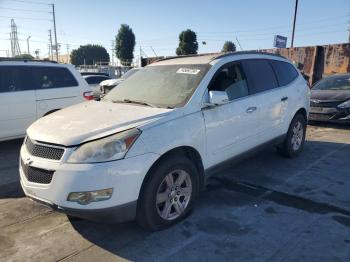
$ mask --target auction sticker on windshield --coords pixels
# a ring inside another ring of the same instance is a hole
[[[199,73],[200,71],[199,69],[183,68],[179,68],[176,73],[188,74],[195,75]]]

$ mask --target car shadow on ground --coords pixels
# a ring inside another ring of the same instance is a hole
[[[182,236],[212,232],[225,235],[227,230],[234,231],[241,227],[234,221],[224,219],[229,212],[232,218],[232,209],[249,205],[261,200],[310,213],[321,214],[337,212],[337,208],[300,197],[293,193],[275,192],[268,197],[261,199],[266,193],[283,184],[295,174],[300,175],[301,170],[316,168],[310,167],[310,163],[315,162],[321,157],[338,148],[341,148],[344,144],[331,142],[309,141],[305,145],[304,151],[298,158],[292,159],[283,158],[277,154],[274,148],[269,148],[257,153],[253,156],[231,166],[226,167],[209,179],[205,189],[196,205],[194,211],[181,223],[161,232],[148,232],[137,226],[135,222],[112,225],[96,223],[78,219],[69,218],[73,228],[83,237],[104,250],[130,260],[139,259],[139,255],[133,254],[139,252],[140,245],[145,245],[146,241],[162,238]],[[153,253],[150,246],[148,252]]]
[[[312,121],[308,121],[308,125],[313,127],[326,128],[342,129],[346,130],[350,130],[350,122],[348,123],[334,123],[326,122]]]
[[[23,139],[15,139],[17,140],[12,140],[0,142],[0,199],[7,198],[17,198],[25,196],[21,187],[19,181],[18,163],[20,148],[23,142]]]

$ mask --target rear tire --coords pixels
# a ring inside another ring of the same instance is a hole
[[[305,139],[306,131],[306,121],[305,117],[301,114],[297,114],[293,119],[288,130],[287,135],[283,143],[277,147],[277,151],[282,155],[289,158],[293,158],[299,155],[303,148]]]
[[[137,217],[136,219],[138,224],[145,229],[153,231],[165,228],[175,224],[182,220],[189,214],[198,195],[199,189],[199,173],[192,161],[184,156],[173,155],[163,160],[153,168],[150,171],[142,188],[138,203]]]

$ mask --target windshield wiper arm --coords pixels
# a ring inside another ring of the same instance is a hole
[[[153,107],[155,107],[153,108],[158,107],[150,103],[142,101],[127,99],[125,99],[121,100],[115,100],[112,102],[117,103],[129,103],[143,105]]]

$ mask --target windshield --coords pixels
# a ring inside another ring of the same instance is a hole
[[[327,78],[316,83],[313,89],[318,90],[350,90],[350,76],[338,76],[340,77],[335,77]]]
[[[136,68],[138,69],[134,68],[132,69],[131,69],[125,73],[123,75],[121,78],[122,79],[126,79],[135,73],[140,69]]]
[[[208,64],[202,64],[198,65],[170,65],[148,66],[141,69],[121,83],[104,97],[104,100],[115,102],[126,102],[131,103],[134,101],[139,104],[152,105],[159,107],[172,108],[184,106],[192,95],[200,82],[211,66]]]

